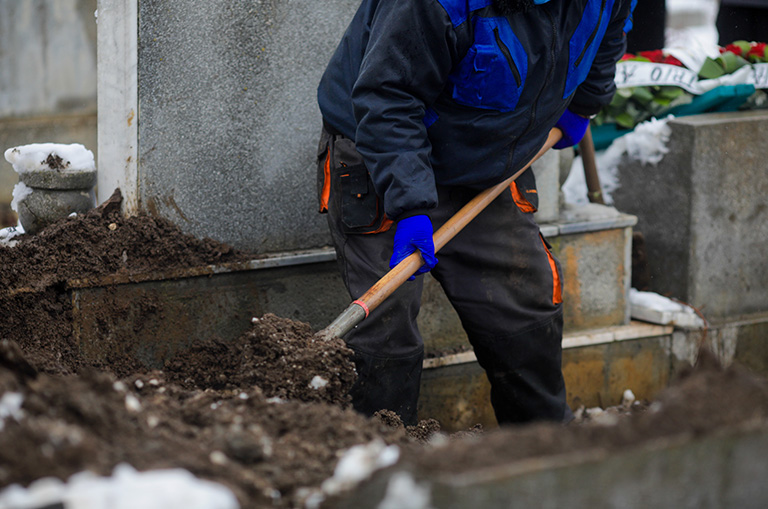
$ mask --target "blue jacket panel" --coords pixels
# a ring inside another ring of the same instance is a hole
[[[494,10],[491,0],[363,0],[323,75],[318,90],[319,104],[325,123],[354,141],[365,161],[379,196],[383,197],[386,215],[394,219],[436,206],[435,184],[467,186],[482,189],[501,182],[522,167],[542,146],[550,129],[569,105],[575,113],[594,114],[613,97],[615,64],[625,49],[624,26],[630,14],[630,0],[553,0],[524,12],[502,17]],[[525,187],[534,187],[530,170],[518,182]]]

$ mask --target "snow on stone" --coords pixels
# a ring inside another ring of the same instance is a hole
[[[703,319],[697,315],[695,309],[688,305],[674,301],[666,297],[653,292],[646,292],[631,288],[629,296],[630,302],[630,310],[632,318],[658,324],[692,328],[701,328],[706,325]]]
[[[18,213],[18,204],[30,194],[34,191],[34,190],[22,182],[18,182],[13,188],[12,195],[11,209]]]
[[[14,227],[8,227],[0,229],[0,244],[9,247],[13,247],[17,242],[14,238],[25,233],[23,228],[20,224]]]
[[[7,149],[4,154],[6,160],[13,165],[14,170],[18,173],[40,170],[51,169],[47,163],[49,156],[60,157],[64,166],[63,171],[70,170],[86,171],[95,169],[95,165],[93,153],[81,144],[38,143],[20,146]]]
[[[228,488],[220,484],[196,478],[189,472],[183,469],[173,469],[138,472],[127,463],[116,466],[111,477],[100,477],[88,471],[73,475],[66,483],[54,478],[46,478],[33,482],[27,489],[15,484],[0,492],[0,507],[11,507],[15,509],[33,509],[61,504],[68,509],[166,509],[170,508],[199,509],[239,509],[239,504],[235,496]]]
[[[311,388],[316,390],[324,387],[328,385],[329,381],[324,378],[318,375],[317,375],[312,378],[312,379],[310,383]]]
[[[368,477],[376,470],[393,465],[399,459],[400,451],[398,447],[394,445],[387,446],[381,439],[377,439],[367,444],[354,446],[346,451],[335,468],[333,476],[322,483],[322,491],[332,495],[351,488]]]
[[[674,116],[670,115],[662,119],[653,118],[636,126],[634,130],[614,140],[608,148],[596,153],[596,164],[605,202],[609,205],[613,203],[611,193],[620,187],[618,176],[618,166],[623,157],[653,165],[658,164],[669,150],[667,146],[671,132],[668,122]],[[574,160],[568,177],[562,187],[565,203],[576,205],[584,205],[589,203],[582,158],[578,156]]]
[[[6,392],[0,399],[0,431],[4,429],[6,418],[10,417],[18,421],[22,418],[24,414],[21,408],[23,401],[23,396],[21,393],[11,392]]]
[[[417,484],[410,473],[404,472],[399,472],[392,475],[388,483],[386,493],[384,498],[377,507],[377,509],[432,509],[431,502],[431,491],[428,485],[424,484],[423,485]]]
[[[561,218],[565,221],[570,223],[577,222],[596,221],[605,219],[618,218],[621,214],[615,207],[594,203],[586,202],[577,204],[565,203],[561,213]]]

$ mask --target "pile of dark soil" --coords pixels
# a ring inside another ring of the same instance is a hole
[[[0,435],[0,488],[15,483],[26,485],[42,477],[54,476],[64,479],[85,469],[107,476],[118,463],[126,462],[140,470],[183,467],[199,477],[220,482],[233,490],[244,507],[298,507],[306,496],[332,474],[340,451],[379,438],[408,447],[410,442],[402,428],[392,428],[375,419],[367,419],[353,411],[337,405],[270,398],[257,386],[222,389],[185,389],[168,381],[164,372],[143,373],[119,380],[112,374],[85,368],[77,375],[52,375],[36,372],[12,341],[3,340],[0,344],[0,394],[17,393],[24,397],[21,420],[7,419]]]
[[[0,338],[15,340],[39,368],[47,373],[74,373],[80,368],[80,358],[71,339],[71,322],[72,304],[65,290],[67,281],[113,274],[138,274],[165,269],[202,266],[251,259],[248,255],[209,239],[200,240],[184,234],[169,221],[147,216],[125,217],[120,213],[122,198],[117,190],[110,199],[86,214],[68,218],[48,226],[36,235],[22,235],[14,247],[0,246],[0,307],[3,311],[3,319],[0,323]]]
[[[129,358],[113,357],[108,365],[91,365],[82,358],[71,334],[71,312],[65,284],[71,279],[113,274],[137,274],[165,269],[242,261],[253,257],[215,242],[186,236],[165,220],[143,216],[128,218],[120,216],[120,195],[116,194],[96,210],[50,226],[35,236],[22,236],[14,247],[0,247],[0,398],[13,393],[23,397],[21,415],[4,418],[0,432],[0,489],[16,482],[25,486],[42,477],[55,476],[64,479],[85,469],[107,476],[118,463],[125,462],[140,470],[179,467],[232,488],[243,507],[297,507],[331,475],[343,450],[377,439],[400,446],[404,459],[430,471],[464,471],[522,458],[590,449],[632,447],[654,438],[679,434],[704,434],[748,420],[768,420],[768,383],[736,367],[725,369],[709,360],[682,378],[653,405],[628,413],[614,427],[587,423],[567,427],[545,424],[491,431],[469,430],[451,438],[447,446],[425,445],[439,433],[439,423],[430,419],[405,430],[396,415],[386,411],[369,420],[350,409],[347,394],[355,376],[349,351],[341,340],[316,341],[308,325],[268,315],[258,318],[242,336],[228,344],[212,337],[167,360],[162,370],[146,371]]]
[[[0,488],[16,483],[26,485],[41,477],[54,476],[64,479],[84,469],[108,475],[119,462],[127,462],[139,470],[181,467],[200,477],[221,482],[234,490],[243,507],[296,507],[332,473],[342,451],[376,438],[408,448],[438,428],[434,421],[406,430],[397,418],[368,419],[350,409],[348,392],[356,377],[350,351],[340,339],[317,341],[309,325],[269,315],[254,319],[251,328],[234,341],[224,342],[214,337],[194,345],[168,360],[161,371],[148,371],[128,355],[111,355],[109,364],[90,365],[81,355],[71,332],[72,309],[66,286],[68,281],[114,274],[136,274],[250,260],[254,257],[208,239],[200,240],[184,234],[168,221],[147,216],[123,217],[120,213],[120,192],[86,215],[67,218],[32,236],[20,236],[13,247],[0,246],[0,303],[5,315],[0,327],[0,394],[17,393],[23,397],[23,419],[7,419],[0,434]]]

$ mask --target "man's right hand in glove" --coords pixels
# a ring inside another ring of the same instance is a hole
[[[430,271],[437,263],[433,240],[433,227],[430,218],[426,215],[415,215],[398,221],[395,233],[393,253],[390,262],[390,268],[393,268],[409,255],[418,249],[425,263],[419,268],[415,274],[420,274]],[[408,280],[414,280],[413,275]]]
[[[589,118],[574,113],[566,109],[558,121],[555,127],[561,130],[562,134],[562,138],[552,147],[555,149],[562,149],[577,145],[584,136],[588,127],[590,122]]]

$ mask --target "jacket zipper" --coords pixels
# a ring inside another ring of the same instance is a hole
[[[518,69],[507,46],[502,40],[500,36],[498,26],[493,31],[496,42],[507,61],[515,79],[518,89],[522,83],[520,74]]]
[[[590,35],[581,53],[575,62],[574,66],[578,67],[595,37],[599,28],[601,24],[602,18],[606,4],[606,0],[602,0],[601,6],[600,13],[598,17],[598,22],[593,30]]]
[[[544,11],[549,18],[552,31],[552,42],[550,48],[550,62],[551,64],[543,85],[539,90],[531,106],[531,113],[529,123],[525,130],[516,139],[509,152],[510,156],[515,151],[519,140],[525,136],[532,128],[535,122],[537,105],[544,90],[547,89],[551,81],[554,69],[557,28],[553,16],[548,10],[544,9]]]

